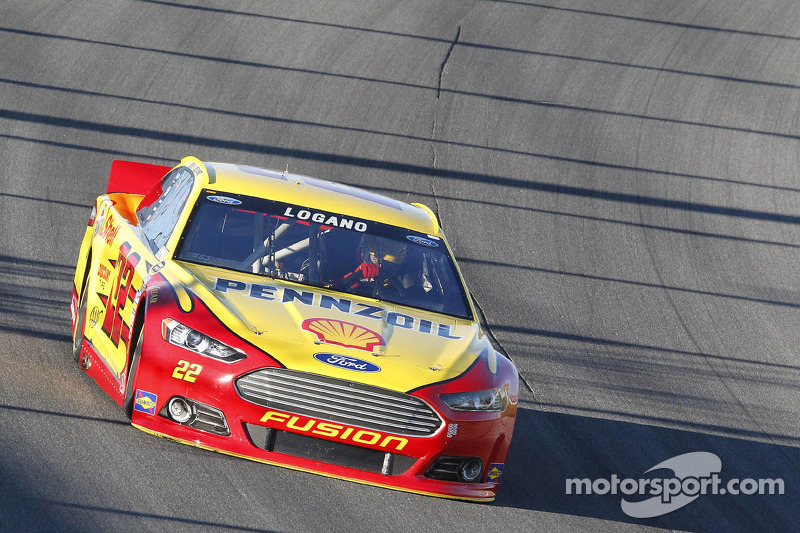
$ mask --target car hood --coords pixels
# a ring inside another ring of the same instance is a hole
[[[174,271],[179,281],[173,284],[180,301],[198,297],[234,333],[265,352],[288,368],[321,374],[402,391],[406,391],[453,378],[465,372],[486,348],[488,340],[474,322],[325,289],[211,267],[179,263]]]

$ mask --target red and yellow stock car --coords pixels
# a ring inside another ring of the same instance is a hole
[[[460,273],[434,214],[422,204],[408,204],[341,184],[248,166],[202,162],[189,156],[173,168],[122,161],[113,164],[107,193],[97,198],[80,250],[72,298],[73,355],[82,368],[121,406],[136,428],[185,443],[257,461],[344,479],[423,494],[479,501],[494,500],[513,432],[518,396],[518,374],[513,364],[495,350],[481,328]]]

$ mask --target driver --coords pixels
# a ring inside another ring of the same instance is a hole
[[[391,302],[434,310],[441,309],[441,298],[437,299],[434,287],[434,274],[423,252],[401,241],[366,235],[361,238],[356,254],[360,263],[353,271],[346,274],[335,284],[336,288],[344,289],[352,293],[368,296]]]
[[[359,243],[357,255],[361,262],[353,271],[345,275],[341,280],[340,284],[350,289],[357,289],[361,283],[370,283],[381,277],[381,285],[389,285],[399,280],[402,284],[402,277],[403,267],[406,260],[407,246],[403,243],[369,235],[365,235]]]

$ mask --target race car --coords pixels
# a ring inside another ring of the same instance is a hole
[[[362,483],[428,495],[476,501],[493,501],[501,478],[514,427],[518,397],[518,373],[511,361],[496,350],[482,330],[464,281],[434,213],[423,204],[410,204],[338,183],[250,166],[204,162],[189,156],[173,168],[127,161],[113,161],[107,193],[97,198],[81,244],[72,293],[73,356],[79,365],[123,410],[136,428],[179,442],[266,463]]]

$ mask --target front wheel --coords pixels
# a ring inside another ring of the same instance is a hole
[[[123,403],[123,410],[129,421],[132,417],[134,402],[134,379],[139,362],[141,353],[144,334],[143,327],[139,333],[136,345],[130,360],[126,383],[125,395]]]

